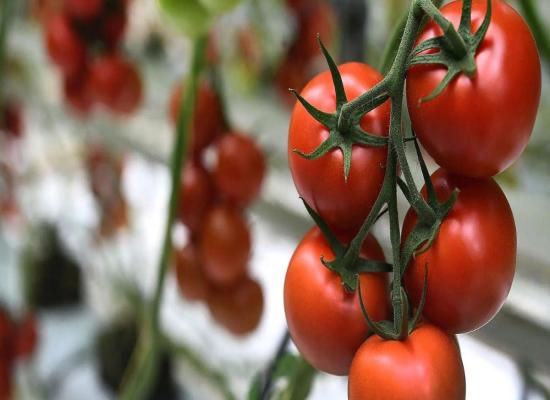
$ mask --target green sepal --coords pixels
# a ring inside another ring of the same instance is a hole
[[[390,340],[398,340],[400,335],[396,332],[392,323],[388,321],[384,321],[376,322],[371,319],[365,307],[359,281],[358,285],[358,289],[360,308],[370,330],[375,334],[385,339]]]
[[[415,149],[417,156],[421,169],[427,192],[428,198],[428,203],[434,210],[438,206],[436,193],[427,167],[421,151],[420,146],[417,140],[414,140]]]
[[[344,248],[326,223],[308,204],[302,197],[301,199],[307,211],[310,216],[314,221],[321,231],[324,237],[327,241],[331,249],[337,258],[342,256],[345,252],[345,248]]]
[[[420,320],[423,311],[425,306],[427,294],[428,284],[428,266],[426,262],[425,266],[423,286],[420,302],[413,318],[410,322],[409,329],[409,336],[412,332],[417,326]]]
[[[341,75],[336,64],[334,60],[322,42],[318,33],[317,36],[317,40],[330,70],[335,90],[337,110],[339,110],[341,106],[347,102],[347,98],[344,87]]]
[[[305,99],[294,89],[288,89],[297,99],[304,107],[309,114],[317,121],[325,126],[330,129],[335,126],[336,116],[337,115],[324,112],[318,109],[312,105]]]

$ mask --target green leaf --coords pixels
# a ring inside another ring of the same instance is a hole
[[[196,38],[207,34],[213,21],[213,16],[196,0],[158,0],[159,7],[168,20],[176,26],[181,31],[192,38]]]

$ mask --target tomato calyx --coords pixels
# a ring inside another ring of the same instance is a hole
[[[318,35],[317,39],[323,54],[329,67],[334,85],[336,96],[336,113],[331,113],[323,112],[312,105],[293,89],[289,90],[295,95],[297,99],[314,119],[329,129],[329,137],[310,153],[304,153],[296,149],[292,150],[297,154],[306,159],[311,160],[318,159],[334,149],[341,149],[344,159],[344,177],[347,182],[351,168],[352,150],[354,145],[377,147],[384,147],[389,143],[387,138],[374,135],[367,132],[360,127],[360,120],[363,115],[383,104],[388,98],[387,94],[382,94],[375,97],[370,101],[361,113],[350,118],[342,118],[341,112],[343,108],[348,102],[343,83],[338,67],[326,48]]]
[[[385,262],[365,259],[365,258],[358,256],[350,262],[337,262],[337,260],[343,260],[348,248],[344,247],[320,216],[302,199],[305,207],[309,214],[321,231],[328,243],[336,258],[331,261],[327,261],[324,257],[321,257],[321,263],[327,268],[339,275],[347,292],[353,292],[358,289],[359,281],[358,276],[360,273],[375,272],[392,272],[392,265]]]
[[[447,73],[443,79],[430,95],[420,101],[425,102],[432,100],[441,94],[454,78],[462,72],[472,79],[476,74],[475,55],[489,28],[492,12],[492,0],[487,0],[487,11],[484,19],[477,32],[472,32],[471,25],[471,13],[472,5],[471,0],[463,0],[461,21],[457,32],[447,19],[443,17],[430,0],[419,0],[419,5],[443,30],[443,35],[426,40],[417,45],[410,55],[408,66],[432,64],[444,65],[447,69]]]

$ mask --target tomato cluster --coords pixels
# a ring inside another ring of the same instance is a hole
[[[534,39],[522,17],[504,1],[494,0],[489,28],[473,56],[477,74],[460,73],[434,98],[429,97],[447,75],[447,65],[413,63],[405,74],[407,103],[415,138],[441,167],[431,175],[425,174],[426,183],[416,200],[411,194],[411,181],[402,180],[399,186],[411,204],[403,224],[400,243],[397,222],[392,229],[393,253],[405,257],[411,234],[427,228],[434,233],[430,240],[425,239],[403,263],[404,277],[393,282],[392,303],[407,319],[417,311],[421,321],[409,332],[406,322],[399,331],[395,326],[404,322],[402,317],[375,325],[389,316],[387,273],[350,270],[343,253],[356,244],[350,243],[366,220],[378,198],[386,199],[392,220],[397,221],[397,207],[392,208],[391,195],[386,195],[390,182],[394,196],[401,168],[409,173],[407,154],[401,155],[392,140],[404,142],[398,129],[392,128],[390,139],[383,148],[366,145],[356,138],[351,149],[351,167],[346,177],[345,135],[352,135],[343,123],[342,105],[364,95],[384,78],[366,64],[348,63],[338,67],[344,94],[338,91],[339,80],[335,69],[319,74],[306,85],[292,113],[288,141],[289,166],[298,192],[310,208],[319,226],[311,230],[298,245],[288,267],[284,290],[285,310],[289,331],[300,353],[316,368],[329,373],[349,376],[349,399],[465,399],[465,377],[456,335],[478,329],[490,321],[502,306],[511,287],[516,265],[516,228],[511,208],[502,190],[492,177],[513,163],[525,148],[536,118],[541,86],[540,63]],[[355,122],[359,127],[352,133],[383,137],[388,135],[390,116],[393,124],[398,124],[388,101],[394,89],[389,85],[389,94]],[[489,11],[485,0],[473,0],[471,31],[479,29]],[[441,8],[441,14],[456,26],[462,21],[463,1],[454,1]],[[362,259],[382,261],[383,254],[371,235],[363,240]],[[418,39],[419,44],[444,33],[434,21],[424,28]],[[348,286],[345,273],[358,275],[358,290]],[[428,61],[434,50],[430,49],[423,54]],[[426,211],[418,205],[423,195]],[[363,314],[358,301],[359,293],[364,305]],[[387,165],[394,165],[395,171],[388,174]],[[369,337],[369,326],[377,333]],[[418,150],[421,166],[426,166]],[[444,210],[444,204],[452,204],[452,208]]]
[[[53,63],[57,65],[62,74],[64,98],[68,106],[79,115],[86,116],[95,105],[99,105],[116,114],[127,115],[136,111],[142,101],[142,84],[139,72],[132,62],[126,59],[121,51],[120,46],[126,29],[128,0],[64,0],[57,12],[44,22],[45,28],[44,38],[47,52]]]
[[[0,306],[0,399],[8,399],[12,398],[13,390],[13,378],[15,362],[27,360],[34,353],[38,343],[38,335],[36,318],[34,314],[30,313],[26,315],[19,321],[15,321],[9,313],[4,307]]]
[[[183,297],[189,300],[206,302],[213,318],[232,333],[242,335],[253,331],[258,324],[263,310],[263,296],[261,286],[248,275],[248,264],[251,253],[251,236],[245,210],[259,195],[265,171],[265,158],[261,150],[252,138],[235,131],[226,130],[224,117],[219,97],[206,81],[201,81],[196,98],[190,141],[190,158],[183,170],[180,196],[181,202],[177,218],[188,228],[190,240],[183,249],[177,249],[175,255],[175,268],[178,285]],[[170,118],[176,122],[182,98],[182,84],[175,88],[170,100],[169,109]],[[209,164],[205,153],[214,154],[214,162]]]
[[[300,91],[308,81],[317,71],[316,61],[320,58],[315,37],[318,33],[326,44],[330,45],[334,42],[336,35],[336,18],[335,11],[328,1],[314,1],[310,0],[304,1],[286,0],[287,5],[295,17],[296,32],[277,70],[275,78],[275,85],[283,101],[289,105],[294,104],[294,98],[287,89],[292,88]]]
[[[99,206],[101,213],[99,232],[101,236],[106,237],[112,236],[115,233],[128,225],[128,204],[122,192],[122,175],[124,167],[124,157],[112,153],[98,143],[92,143],[87,146],[86,153],[86,165],[91,191]]]

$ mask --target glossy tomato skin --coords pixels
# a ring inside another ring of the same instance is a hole
[[[431,175],[439,200],[448,199],[454,187],[459,189],[458,198],[452,210],[443,221],[438,235],[430,249],[414,258],[409,265],[405,275],[405,287],[413,303],[419,305],[424,279],[424,268],[428,266],[428,291],[423,315],[431,322],[449,333],[464,333],[480,328],[493,318],[504,302],[510,290],[515,271],[516,259],[516,230],[513,215],[505,195],[497,184],[491,178],[479,179],[454,176],[441,169]],[[403,238],[407,237],[416,222],[416,215],[410,209],[404,221]]]
[[[92,64],[90,73],[91,85],[94,96],[99,102],[115,113],[124,114],[130,114],[137,110],[142,100],[142,85],[139,73],[135,66],[118,55],[107,55],[98,59]]]
[[[348,386],[348,400],[464,400],[466,395],[465,388],[465,373],[456,338],[445,333],[433,325],[423,324],[413,331],[411,335],[404,341],[385,340],[375,334],[363,343],[355,355],[350,370]]]
[[[488,32],[476,55],[477,74],[472,80],[462,73],[434,100],[422,103],[421,99],[429,95],[443,78],[447,70],[439,66],[415,66],[409,71],[407,81],[407,101],[413,127],[422,144],[440,166],[457,174],[474,177],[490,177],[509,167],[520,155],[526,146],[532,131],[539,103],[541,87],[541,72],[540,61],[535,42],[527,25],[520,15],[502,0],[494,0],[492,18]],[[455,1],[444,6],[441,10],[444,16],[455,24],[460,21],[462,1]],[[477,29],[483,20],[487,2],[483,0],[474,0],[472,12],[473,28]],[[423,40],[440,34],[439,28],[431,22],[419,39]]]
[[[248,264],[251,252],[251,237],[249,228],[244,216],[238,209],[228,204],[222,204],[212,209],[206,217],[200,235],[200,257],[206,275],[211,282],[219,286],[231,286],[246,276]]]
[[[78,35],[73,27],[69,18],[62,14],[56,16],[47,24],[45,36],[47,52],[51,60],[60,67],[64,74],[69,75],[77,74],[86,64],[86,49],[85,44]]]
[[[211,176],[204,168],[203,166],[196,162],[190,161],[184,166],[181,189],[179,212],[179,216],[181,220],[189,229],[192,233],[197,234],[200,230],[203,222],[208,212],[213,206],[215,199],[215,191]]]
[[[228,288],[218,288],[212,291],[208,299],[208,308],[213,318],[230,332],[236,335],[240,336],[248,334],[252,332],[258,327],[263,313],[264,303],[262,288],[259,283],[250,278],[246,277],[233,286]]]
[[[222,136],[216,144],[217,154],[217,162],[213,172],[214,179],[217,189],[230,201],[240,206],[246,207],[255,200],[259,196],[266,168],[265,161],[265,157],[261,149],[251,137],[238,133],[229,133]]]
[[[297,102],[293,111],[289,129],[288,146],[289,165],[298,193],[329,225],[335,232],[354,231],[359,228],[370,211],[379,193],[382,186],[387,158],[387,148],[354,146],[352,152],[351,169],[347,183],[344,178],[344,168],[342,151],[335,149],[315,160],[307,160],[292,151],[296,149],[308,154],[315,149],[330,135],[328,129],[310,116],[303,106]],[[352,100],[367,91],[382,79],[380,73],[365,64],[355,63],[349,63],[339,66],[348,100]],[[323,111],[334,113],[336,107],[335,92],[330,73],[326,71],[318,75],[306,85],[301,95],[314,106]],[[374,135],[387,136],[389,129],[390,103],[384,104],[365,115],[361,121],[362,128]]]
[[[197,97],[195,102],[192,129],[191,149],[195,156],[214,141],[221,133],[224,125],[221,104],[216,93],[207,82],[201,81],[198,87]],[[177,84],[174,88],[170,98],[168,108],[170,120],[176,125],[183,95],[183,88],[181,84]]]
[[[322,255],[327,260],[334,260],[334,254],[318,228],[314,227],[306,235],[296,249],[289,264],[284,285],[284,307],[289,331],[294,342],[302,355],[311,365],[320,370],[335,375],[347,375],[355,350],[363,343],[369,331],[368,326],[361,310],[357,292],[349,293],[344,288],[340,276],[326,268],[320,261]],[[360,275],[361,288],[365,306],[370,317],[376,321],[388,318],[390,314],[388,299],[388,288],[387,275],[380,273],[369,273]],[[366,241],[362,255],[370,259],[384,261],[384,255],[375,237],[369,236]]]
[[[190,301],[202,301],[207,299],[210,292],[211,286],[206,277],[199,260],[198,251],[195,244],[189,243],[182,249],[175,250],[175,269],[177,282],[180,293],[186,299]]]

